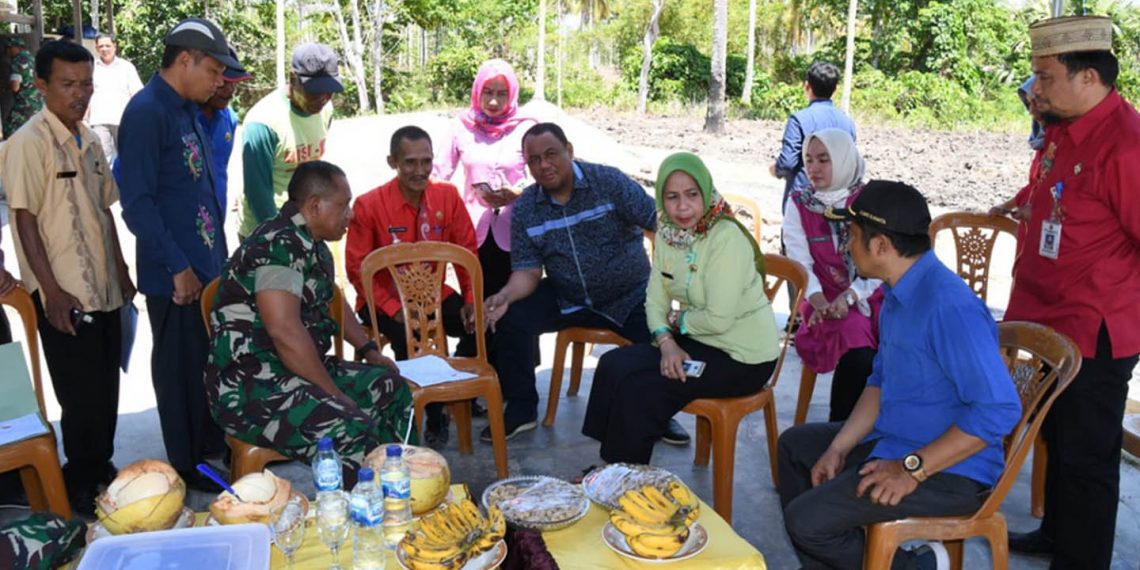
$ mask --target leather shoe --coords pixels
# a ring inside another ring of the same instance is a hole
[[[505,440],[509,440],[524,431],[534,430],[537,426],[537,421],[533,419],[525,422],[516,422],[509,420],[505,420]],[[489,425],[481,431],[480,440],[488,443],[492,442],[492,437]]]
[[[1010,550],[1016,553],[1039,556],[1052,556],[1054,548],[1053,541],[1042,533],[1039,529],[1028,532],[1020,533],[1008,532],[1008,542]]]
[[[675,419],[671,418],[667,427],[666,432],[662,435],[661,440],[665,443],[678,446],[684,446],[690,444],[691,437],[681,424]]]

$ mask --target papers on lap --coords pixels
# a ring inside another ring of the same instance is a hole
[[[468,379],[477,377],[476,375],[454,369],[445,359],[435,355],[426,355],[406,360],[396,362],[400,370],[400,375],[422,387]]]
[[[0,446],[39,435],[48,433],[47,424],[40,416],[39,409],[31,382],[23,349],[18,341],[0,346]]]

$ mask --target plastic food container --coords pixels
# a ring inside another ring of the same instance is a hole
[[[267,526],[260,524],[235,525],[189,528],[106,537],[91,544],[80,561],[78,570],[246,570],[268,570],[270,561],[270,534]]]

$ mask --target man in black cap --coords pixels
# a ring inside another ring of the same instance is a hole
[[[337,71],[339,62],[335,51],[323,44],[310,42],[298,45],[293,52],[292,69],[287,88],[270,93],[252,107],[245,119],[242,150],[244,191],[242,205],[239,211],[238,236],[247,237],[258,224],[275,216],[287,197],[287,188],[293,172],[300,163],[322,159],[332,116],[331,96],[344,90]]]
[[[198,120],[210,142],[215,169],[216,191],[221,208],[222,220],[224,221],[229,202],[228,191],[228,166],[232,153],[238,122],[237,113],[229,106],[235,94],[238,83],[254,78],[244,69],[228,67],[223,74],[223,83],[208,101],[200,105]],[[230,53],[236,60],[236,54],[231,46]]]
[[[191,488],[216,491],[216,487],[194,469],[207,452],[223,450],[222,433],[210,416],[202,378],[208,350],[207,338],[198,303],[202,286],[218,276],[227,255],[210,142],[196,119],[199,104],[207,102],[222,83],[225,69],[242,67],[231,55],[225,36],[212,22],[197,17],[181,21],[166,35],[160,71],[128,102],[119,129],[119,161],[116,167],[125,223],[137,238],[137,289],[144,294],[153,338],[151,369],[167,458]]]
[[[1020,419],[1021,403],[999,352],[996,326],[987,308],[960,278],[941,264],[932,251],[927,233],[931,217],[924,198],[914,188],[898,182],[871,181],[847,210],[829,211],[827,216],[851,221],[849,249],[859,274],[883,280],[885,297],[880,318],[880,348],[866,387],[846,422],[808,424],[790,428],[780,437],[778,487],[788,534],[804,568],[861,568],[866,524],[915,516],[945,516],[972,513],[981,506],[986,491],[996,482],[1005,466],[1002,440]],[[932,567],[945,552],[937,542],[896,556],[896,567]]]

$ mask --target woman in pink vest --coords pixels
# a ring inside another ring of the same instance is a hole
[[[849,222],[828,220],[823,213],[830,207],[845,208],[861,191],[864,162],[848,132],[837,129],[824,129],[811,134],[805,142],[802,153],[810,187],[794,189],[784,211],[783,234],[787,256],[803,264],[808,271],[809,281],[800,313],[803,321],[795,336],[795,346],[804,365],[819,373],[834,372],[831,387],[829,421],[843,421],[849,415],[860,395],[870,374],[877,345],[877,333],[874,323],[882,293],[876,294],[881,281],[858,277],[848,250]]]

